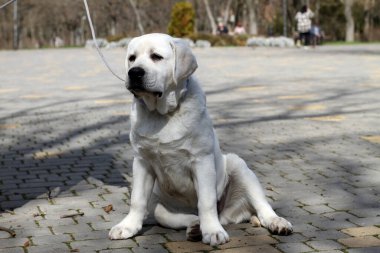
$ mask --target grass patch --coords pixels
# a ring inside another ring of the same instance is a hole
[[[363,42],[357,41],[352,42],[338,41],[332,41],[330,42],[325,42],[324,45],[340,46],[349,45],[380,45],[380,41]]]

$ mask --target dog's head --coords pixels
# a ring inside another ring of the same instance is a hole
[[[180,39],[176,39],[166,34],[148,34],[133,39],[128,46],[126,61],[126,67],[128,75],[126,82],[127,89],[137,97],[142,98],[150,104],[155,103],[163,103],[168,101],[159,101],[161,100],[174,99],[170,96],[177,94],[179,89],[183,89],[180,84],[190,76],[194,72],[197,67],[197,63],[195,58],[186,42]],[[151,106],[147,105],[152,109],[156,109]]]

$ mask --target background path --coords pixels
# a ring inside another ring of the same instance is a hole
[[[0,226],[11,228],[18,234],[10,239],[8,233],[0,231],[0,252],[159,252],[313,252],[380,252],[380,46],[326,46],[312,50],[252,48],[213,48],[205,50],[195,50],[200,65],[196,73],[207,93],[208,105],[223,150],[240,154],[255,172],[266,190],[267,195],[277,212],[290,220],[294,224],[295,234],[287,237],[271,236],[264,228],[254,228],[249,224],[232,225],[227,227],[232,242],[215,248],[199,243],[185,242],[185,230],[176,231],[151,224],[145,226],[141,234],[129,240],[111,241],[107,239],[108,230],[128,213],[132,155],[129,143],[129,108],[132,97],[120,83],[103,66],[95,51],[82,49],[0,51]],[[124,73],[125,51],[119,49],[104,52],[118,73]],[[59,218],[66,214],[79,214],[68,218]]]

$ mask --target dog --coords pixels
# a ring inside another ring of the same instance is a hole
[[[287,235],[292,233],[292,224],[276,214],[266,199],[264,192],[255,174],[249,169],[244,160],[234,154],[222,154],[212,123],[207,111],[205,94],[192,74],[198,67],[196,59],[187,43],[183,40],[174,38],[168,35],[155,33],[133,38],[128,47],[126,61],[127,76],[126,87],[134,96],[130,117],[131,121],[130,140],[135,153],[133,164],[133,176],[130,211],[124,219],[110,230],[109,239],[127,239],[138,233],[149,210],[153,213],[156,220],[160,225],[175,229],[186,228],[187,239],[193,241],[200,240],[212,246],[223,244],[229,241],[229,237],[222,225],[250,220],[257,220],[273,234]]]

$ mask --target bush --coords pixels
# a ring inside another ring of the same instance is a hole
[[[245,46],[248,38],[248,35],[231,36],[232,35],[214,35],[207,33],[197,33],[199,34],[194,34],[188,37],[191,39],[195,42],[198,40],[206,40],[210,42],[212,46]]]
[[[120,34],[116,34],[118,35],[110,35],[106,37],[107,41],[110,42],[116,42],[126,37],[127,36]]]
[[[168,28],[168,33],[173,36],[176,37],[188,37],[194,33],[195,13],[194,9],[191,3],[187,2],[177,2],[173,7],[171,15],[171,19]]]

